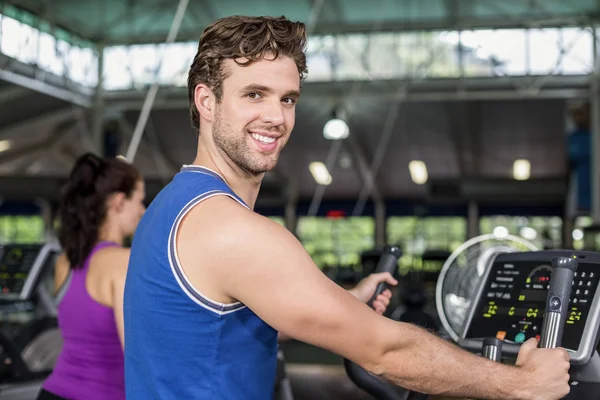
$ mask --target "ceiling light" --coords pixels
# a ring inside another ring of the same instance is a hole
[[[502,226],[496,226],[493,230],[493,235],[498,238],[505,238],[509,235],[509,231],[506,227]]]
[[[328,185],[332,183],[332,178],[326,166],[321,162],[311,162],[309,165],[309,169],[313,177],[318,184],[323,185]]]
[[[0,152],[2,152],[10,149],[12,145],[11,141],[9,140],[1,140],[0,143]]]
[[[520,235],[524,238],[528,240],[533,240],[537,237],[537,233],[535,229],[531,227],[525,226],[520,229]]]
[[[328,121],[325,125],[323,129],[323,135],[326,139],[331,140],[339,140],[347,138],[349,134],[349,128],[347,124],[343,119],[337,118],[333,118]]]
[[[525,180],[529,179],[530,175],[530,163],[528,160],[524,159],[519,159],[514,162],[513,169],[513,176],[515,180]]]
[[[415,184],[421,185],[426,183],[428,179],[428,174],[426,166],[424,162],[419,160],[414,160],[409,163],[409,169],[411,178]]]

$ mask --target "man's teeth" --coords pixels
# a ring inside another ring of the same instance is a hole
[[[273,143],[275,140],[275,138],[266,137],[255,133],[254,132],[251,136],[255,139],[264,143]]]

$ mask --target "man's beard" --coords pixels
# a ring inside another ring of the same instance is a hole
[[[215,114],[215,120],[212,131],[213,139],[216,145],[239,167],[243,170],[253,175],[258,175],[273,170],[276,166],[282,146],[274,152],[268,155],[262,154],[251,148],[248,142],[250,134],[244,130],[242,135],[236,135],[234,129],[222,116],[218,105]],[[277,139],[279,141],[284,140],[285,135]]]

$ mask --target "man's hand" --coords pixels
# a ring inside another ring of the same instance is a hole
[[[374,273],[361,280],[354,288],[347,290],[361,301],[365,303],[369,301],[375,292],[378,284],[381,282],[386,282],[391,286],[395,286],[398,282],[387,272],[382,273]],[[382,294],[378,295],[373,303],[373,307],[378,314],[383,314],[390,302],[391,296],[391,290],[387,289]]]
[[[522,344],[515,366],[521,367],[525,374],[526,378],[523,383],[524,394],[518,398],[533,399],[559,399],[564,397],[570,392],[569,379],[570,357],[567,351],[562,348],[548,349],[537,348],[538,342],[534,337]]]

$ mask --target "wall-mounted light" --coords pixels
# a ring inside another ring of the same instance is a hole
[[[415,184],[421,185],[426,183],[428,179],[428,174],[427,170],[426,165],[423,161],[418,160],[414,160],[409,163],[409,169],[411,178]]]
[[[317,183],[321,185],[328,185],[332,183],[332,178],[327,168],[324,163],[320,162],[311,162],[309,165],[309,169],[313,177]]]

